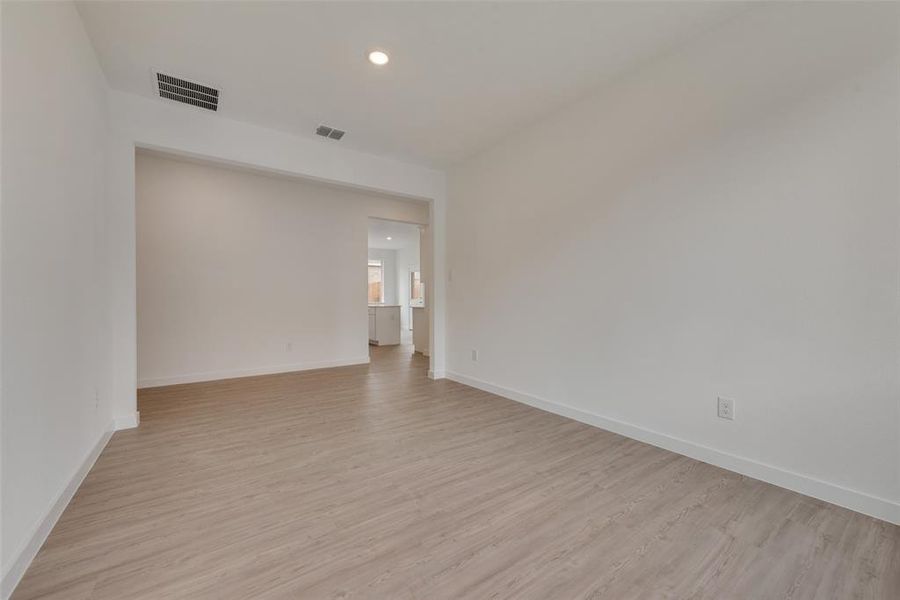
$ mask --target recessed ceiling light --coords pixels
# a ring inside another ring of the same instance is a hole
[[[393,239],[392,238],[391,236],[387,236],[386,239],[387,240],[389,241]]]
[[[368,58],[370,62],[376,65],[381,66],[387,64],[390,60],[388,55],[384,52],[379,50],[374,50],[369,53]]]

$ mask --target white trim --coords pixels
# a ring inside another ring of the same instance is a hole
[[[447,377],[447,372],[440,370],[433,370],[429,369],[427,372],[427,378],[434,380],[442,379]]]
[[[116,417],[114,420],[114,430],[116,431],[134,428],[138,427],[140,422],[140,413],[136,410],[133,414]]]
[[[709,447],[621,421],[605,417],[563,404],[547,400],[447,370],[446,377],[450,380],[495,394],[499,396],[606,430],[756,479],[856,511],[889,522],[900,525],[900,503],[848,488],[747,458],[731,454]]]
[[[366,364],[370,362],[369,355],[362,357],[323,361],[319,361],[233,370],[192,373],[163,377],[143,379],[138,381],[138,389],[145,388],[180,384],[202,382],[253,376],[274,374],[317,369]]]
[[[9,567],[3,575],[0,585],[0,596],[5,600],[9,598],[47,538],[58,520],[105,447],[110,439],[114,431],[114,422],[108,430],[103,433],[100,438],[84,459],[65,487],[60,493],[47,511],[45,516],[36,526],[20,549],[14,553]]]

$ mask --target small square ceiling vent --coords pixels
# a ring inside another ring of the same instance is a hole
[[[172,76],[156,72],[156,79],[158,91],[160,97],[184,103],[214,111],[218,109],[219,90]]]
[[[325,137],[336,140],[340,140],[345,134],[345,131],[334,128],[324,125],[319,125],[316,130],[317,135]]]

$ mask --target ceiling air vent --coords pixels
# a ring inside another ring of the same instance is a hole
[[[161,73],[156,73],[157,86],[160,97],[188,104],[210,110],[217,111],[220,90]]]
[[[345,131],[337,129],[324,125],[319,125],[316,130],[317,135],[325,137],[336,140],[340,140],[345,134]]]

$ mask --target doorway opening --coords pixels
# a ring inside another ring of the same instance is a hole
[[[428,243],[426,227],[422,225],[378,218],[368,218],[368,274],[367,297],[369,316],[368,337],[370,346],[401,345],[405,351],[429,355],[428,331],[429,326],[425,294],[425,279],[422,269],[422,248]]]

